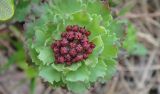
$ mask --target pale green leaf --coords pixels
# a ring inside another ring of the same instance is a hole
[[[43,47],[45,48],[41,49],[40,54],[39,53],[38,57],[43,63],[44,64],[49,64],[54,62],[54,60],[53,51],[48,47]]]
[[[65,71],[63,72],[71,71],[75,71],[82,65],[80,61],[79,63],[73,64],[70,66],[66,66],[65,64],[61,65],[63,64],[57,64],[53,63],[52,66],[52,67],[58,71]]]
[[[97,46],[94,48],[92,55],[93,53],[95,56],[99,56],[103,50],[104,48],[103,40],[102,40],[101,36],[97,36],[96,38],[91,41]]]
[[[71,71],[66,74],[66,80],[69,81],[75,82],[78,81],[85,81],[89,79],[89,74],[90,74],[86,66],[83,65],[75,71]]]
[[[45,32],[41,30],[36,29],[35,32],[35,40],[33,45],[32,43],[32,47],[36,49],[37,53],[38,52],[41,50],[45,43],[47,37]]]
[[[5,21],[3,20],[8,20],[10,18],[14,15],[14,4],[13,0],[0,0],[0,20]]]
[[[139,43],[135,43],[134,50],[135,51],[129,52],[130,54],[143,56],[147,54],[147,50],[143,45]]]
[[[117,39],[115,34],[106,34],[102,36],[102,38],[104,45],[104,49],[101,55],[102,58],[116,58],[117,57],[118,49],[116,42],[117,42]]]
[[[93,67],[95,67],[98,62],[98,57],[97,57],[93,54],[89,55],[89,57],[84,61],[85,63],[85,65]]]
[[[89,86],[89,85],[83,82],[67,82],[67,86],[70,91],[72,91],[77,94],[78,92],[78,94],[82,94],[86,91]]]
[[[128,25],[127,34],[125,38],[125,41],[123,42],[123,46],[127,51],[129,54],[138,55],[146,55],[147,51],[147,50],[142,44],[138,43],[137,36],[136,37],[136,32],[137,30],[133,24],[128,22]]]
[[[61,74],[57,71],[51,67],[50,66],[47,66],[43,67],[41,70],[40,68],[39,76],[40,76],[45,79],[45,80],[50,82],[51,83],[55,82],[53,81],[57,82],[61,80]]]
[[[116,61],[112,59],[109,59],[104,61],[107,66],[106,74],[105,78],[108,80],[113,76],[116,71],[117,62]]]
[[[92,13],[93,14],[98,14],[102,16],[103,17],[103,21],[102,22],[106,28],[108,25],[109,25],[111,20],[113,19],[111,15],[110,14],[110,9],[106,6],[108,5],[104,5],[100,0],[91,0],[91,1],[87,3],[87,9],[90,14]]]
[[[53,63],[52,66],[55,70],[59,71],[63,71],[65,67],[65,65],[63,64],[57,64]]]
[[[24,21],[25,19],[25,18],[31,9],[32,3],[31,5],[30,1],[26,0],[21,0],[17,3],[19,4],[16,4],[15,8],[16,7],[14,18],[14,19],[20,22]]]
[[[75,64],[73,64],[70,66],[66,66],[64,70],[67,71],[76,71],[81,65],[82,67],[82,63],[84,62],[79,62]]]
[[[68,15],[78,11],[82,9],[82,5],[80,1],[81,0],[54,0],[54,6],[55,4],[54,8],[55,7],[54,11],[55,10],[54,12],[57,14],[61,14],[59,15],[66,17],[71,15]]]
[[[31,48],[32,40],[30,38],[27,42],[28,46],[28,53],[31,57],[32,62],[29,62],[33,64],[33,65],[38,65],[42,64],[42,61],[39,60],[37,56],[38,56],[38,54],[35,49],[33,49]],[[34,63],[35,63],[36,64],[34,64]]]
[[[77,24],[83,26],[85,26],[91,22],[91,18],[89,14],[85,11],[80,11],[78,12],[77,12],[71,15],[69,21],[67,21],[67,25],[69,22],[69,24],[73,24],[73,25]]]
[[[99,60],[99,61],[96,65],[96,66],[92,68],[92,66],[90,69],[91,73],[89,77],[90,77],[90,81],[93,82],[94,82],[99,78],[97,77],[102,77],[103,78],[104,77],[106,73],[107,67],[103,60]]]
[[[101,20],[102,22],[102,17],[99,15],[94,14],[93,16],[92,14],[92,20],[86,27],[91,33],[91,35],[89,37],[90,40],[94,39],[95,37],[100,35],[106,32],[105,28],[104,27],[100,25]]]
[[[26,70],[25,68],[25,73],[28,78],[32,78],[37,76],[38,74],[36,69],[30,66],[31,67],[28,66]]]
[[[114,20],[111,22],[110,21],[110,25],[105,29],[108,29],[112,32],[116,33],[116,36],[119,38],[124,39],[126,34],[125,35],[126,30],[124,30],[124,27],[127,23],[127,21],[122,20],[124,21]],[[115,29],[115,27],[116,27],[116,28]]]

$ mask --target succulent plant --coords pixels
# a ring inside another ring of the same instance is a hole
[[[74,92],[82,92],[89,88],[95,81],[104,82],[111,77],[116,70],[116,59],[118,51],[118,39],[114,31],[110,31],[109,28],[112,27],[117,28],[110,24],[114,21],[109,11],[105,5],[99,0],[48,0],[48,3],[44,4],[39,8],[41,16],[40,17],[36,17],[26,24],[27,28],[26,32],[26,36],[28,52],[32,60],[33,65],[41,77],[55,87],[60,87],[58,86],[66,87],[70,90]]]
[[[5,21],[11,18],[14,14],[14,0],[0,0],[0,21]]]

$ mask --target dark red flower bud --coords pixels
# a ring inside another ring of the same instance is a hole
[[[68,53],[68,49],[65,47],[61,47],[60,52],[62,53],[60,54],[64,54]]]
[[[73,40],[74,36],[74,32],[72,31],[71,31],[67,33],[66,38],[70,40]]]
[[[53,55],[57,57],[61,56],[60,52],[59,52],[55,54]]]
[[[86,37],[84,37],[81,41],[81,43],[88,42],[88,38]]]
[[[79,28],[77,25],[74,25],[72,29],[74,32],[78,32]]]
[[[84,33],[86,34],[84,35],[89,36],[90,34],[90,32],[88,31]]]
[[[89,48],[88,50],[87,48],[87,54],[91,54],[93,50],[94,49]]]
[[[86,30],[83,28],[82,27],[79,31],[83,34],[85,34]]]
[[[58,58],[58,62],[60,63],[64,63],[65,59],[65,58],[61,56],[59,57]]]
[[[90,46],[91,48],[95,48],[95,44],[92,43],[94,42],[90,42]]]
[[[51,47],[53,50],[56,45],[54,44],[53,44],[52,43]]]
[[[86,59],[88,58],[88,54],[83,54],[83,58]]]
[[[68,44],[68,40],[64,38],[61,40],[61,45],[64,46],[66,46]]]
[[[77,32],[75,32],[75,37],[74,35],[75,39],[82,39],[83,38],[81,33]]]
[[[69,62],[66,62],[67,65],[71,65],[73,63]]]
[[[56,54],[57,53],[59,52],[59,49],[56,47],[54,47],[53,50]]]
[[[84,42],[82,45],[84,49],[88,49],[90,46],[91,45],[87,42]]]
[[[83,60],[83,55],[77,55],[75,58],[76,61],[80,61]]]
[[[70,25],[66,27],[66,31],[68,32],[72,30],[72,25],[71,27]]]
[[[67,33],[66,32],[62,32],[61,37],[65,37]]]
[[[68,54],[65,56],[66,62],[70,62],[71,60],[71,56]]]
[[[79,43],[76,47],[77,52],[82,52],[83,48]]]
[[[71,48],[75,48],[76,47],[76,43],[72,42],[69,44]]]
[[[75,49],[71,49],[69,52],[69,53],[71,56],[75,56],[77,53]]]
[[[61,45],[60,40],[55,42],[55,46],[60,47]]]

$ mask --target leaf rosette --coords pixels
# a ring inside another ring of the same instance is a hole
[[[12,0],[0,0],[0,21],[5,21],[11,18],[14,14],[14,1]]]
[[[66,87],[70,90],[74,92],[80,92],[84,91],[89,88],[91,84],[97,81],[103,82],[112,77],[113,74],[116,70],[116,63],[115,58],[117,57],[118,49],[118,44],[117,46],[118,39],[115,33],[107,29],[110,27],[113,20],[108,10],[103,3],[97,0],[49,0],[47,4],[43,5],[41,8],[41,15],[38,19],[34,19],[26,25],[27,27],[26,37],[27,41],[27,47],[29,51],[29,54],[35,67],[38,71],[40,76],[46,81],[55,87],[62,86]],[[77,25],[85,28],[91,32],[91,34],[89,37],[89,41],[93,42],[96,45],[92,53],[88,58],[84,60],[74,64],[67,66],[64,64],[56,64],[55,61],[54,54],[50,46],[57,40],[61,40],[61,35],[65,30],[67,25]]]

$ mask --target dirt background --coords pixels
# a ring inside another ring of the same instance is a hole
[[[137,32],[137,37],[140,42],[145,45],[145,46],[148,50],[148,51],[147,55],[143,56],[131,56],[124,54],[120,54],[119,57],[117,69],[118,69],[117,72],[111,80],[105,84],[102,84],[96,83],[95,86],[85,93],[86,94],[160,94],[160,0],[114,0],[118,2],[116,6],[111,8],[111,10],[114,14],[118,14],[122,8],[130,6],[134,7],[123,16],[119,16],[118,19],[129,19],[136,27],[138,31]],[[0,75],[0,94],[30,94],[30,81],[26,76],[23,71],[19,68],[18,68],[16,64],[14,64],[5,70]],[[3,66],[8,60],[8,56],[12,54],[12,53],[16,51],[12,45],[9,39],[4,40],[0,39],[0,45],[2,46],[0,49],[0,66]],[[43,83],[42,83],[41,79],[37,79],[36,82],[35,93],[33,94],[72,94],[61,88],[54,90]],[[7,28],[7,24],[1,24],[0,27],[0,35],[8,35],[12,38],[17,37],[21,40],[23,41],[21,33],[17,33],[9,32],[11,31]],[[21,27],[22,22],[20,25],[18,24]]]

